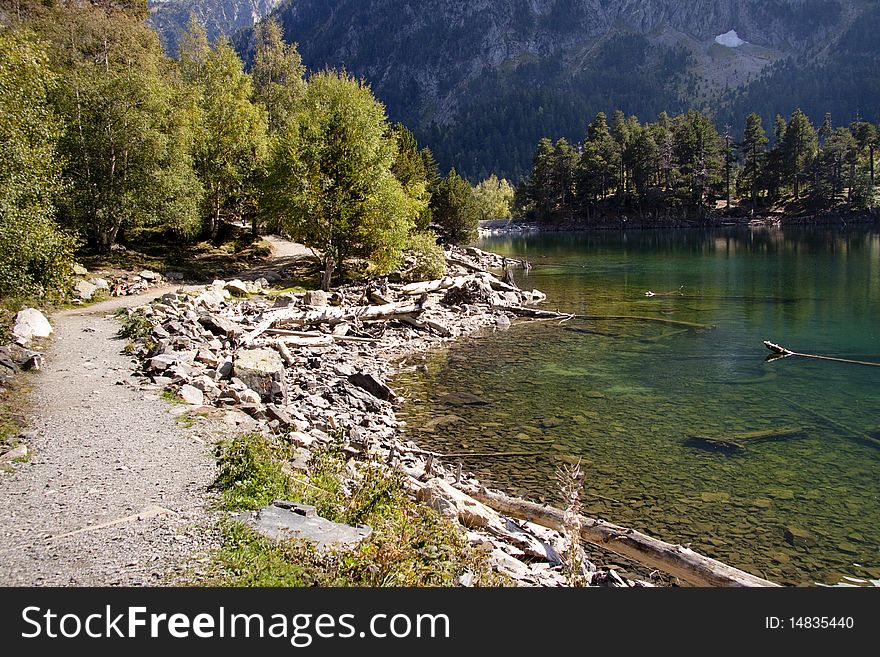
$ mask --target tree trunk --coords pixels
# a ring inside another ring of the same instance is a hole
[[[708,587],[773,587],[779,585],[697,553],[684,546],[667,543],[633,530],[599,520],[580,516],[580,539],[630,558],[650,568],[656,568],[695,586]],[[475,499],[502,514],[530,521],[561,532],[567,531],[564,511],[471,486],[459,488]]]
[[[209,222],[208,231],[209,237],[212,241],[215,240],[219,232],[220,224],[220,219],[221,205],[219,191],[216,191],[214,195],[212,206],[212,212],[209,218]]]
[[[321,283],[321,290],[325,291],[325,292],[330,290],[331,283],[335,268],[335,263],[332,257],[328,256],[325,263],[325,267]]]
[[[119,226],[117,225],[109,229],[105,230],[98,229],[96,237],[97,239],[97,248],[100,253],[108,253],[114,245],[119,231]]]

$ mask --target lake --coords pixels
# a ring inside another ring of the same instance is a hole
[[[560,464],[581,461],[586,475],[583,500],[585,513],[642,530],[670,542],[689,543],[696,550],[783,584],[839,583],[844,576],[880,580],[880,440],[880,372],[880,368],[790,357],[768,363],[763,340],[772,340],[796,351],[880,362],[880,233],[875,229],[751,229],[747,228],[534,234],[486,238],[478,247],[531,260],[534,269],[516,274],[519,286],[540,289],[549,296],[544,308],[582,314],[624,316],[700,324],[704,329],[653,321],[618,320],[521,322],[505,333],[469,338],[428,355],[427,371],[402,373],[396,384],[410,396],[401,414],[411,425],[411,437],[422,446],[442,452],[528,451],[537,456],[464,459],[463,466],[489,485],[535,499],[558,503],[554,473]],[[715,437],[802,427],[804,433],[720,451],[690,439],[696,435]],[[463,390],[479,396],[485,405],[452,405],[440,402],[442,395]]]

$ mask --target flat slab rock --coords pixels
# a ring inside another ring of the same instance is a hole
[[[346,550],[353,549],[372,534],[372,528],[365,526],[354,526],[333,522],[317,516],[314,507],[296,502],[278,501],[255,512],[247,512],[236,515],[234,519],[250,527],[260,534],[274,540],[304,540],[315,544],[316,551]]]

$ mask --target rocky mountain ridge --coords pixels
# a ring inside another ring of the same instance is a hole
[[[527,168],[535,144],[541,136],[582,138],[584,127],[596,112],[620,109],[649,121],[661,111],[680,112],[696,106],[739,128],[737,96],[795,62],[809,77],[782,96],[751,94],[769,122],[775,112],[787,113],[799,102],[819,117],[832,109],[844,119],[867,114],[873,91],[867,93],[854,78],[832,97],[837,105],[827,110],[819,107],[828,100],[812,77],[841,87],[838,68],[850,65],[840,59],[848,33],[857,28],[880,23],[880,2],[865,0],[514,0],[503,2],[486,0],[284,0],[271,11],[284,27],[286,39],[297,42],[308,68],[342,67],[369,80],[393,119],[411,126],[421,141],[432,147],[443,167],[454,165],[474,180],[494,171],[517,179]],[[247,58],[251,51],[251,31],[246,28],[235,35],[236,46]],[[234,0],[181,0],[185,3],[229,3]],[[877,45],[870,48],[876,62]]]

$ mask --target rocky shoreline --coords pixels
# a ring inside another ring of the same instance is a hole
[[[406,285],[383,280],[340,288],[330,294],[319,292],[270,294],[265,282],[217,281],[194,293],[173,292],[134,312],[144,320],[145,330],[129,347],[140,359],[139,385],[143,388],[171,390],[192,407],[192,411],[224,422],[237,431],[262,433],[296,448],[287,468],[307,474],[312,452],[340,440],[355,473],[360,463],[384,464],[403,472],[412,495],[462,525],[470,544],[485,554],[494,569],[524,586],[565,586],[564,557],[567,541],[561,533],[530,522],[508,519],[460,491],[461,487],[479,487],[478,481],[443,462],[443,457],[402,438],[403,423],[394,415],[401,399],[385,382],[417,355],[432,347],[480,331],[505,331],[518,316],[510,310],[544,300],[541,292],[520,290],[486,271],[506,265],[529,266],[474,249],[447,252],[448,276],[437,281]],[[612,570],[598,568],[585,558],[581,581],[594,585],[641,586],[652,584],[623,578]]]

